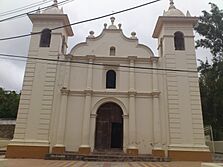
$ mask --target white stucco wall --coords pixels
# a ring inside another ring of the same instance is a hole
[[[159,45],[159,58],[154,56],[150,48],[140,44],[135,36],[128,38],[124,36],[121,29],[117,29],[105,28],[97,38],[92,35],[87,38],[85,43],[78,44],[71,50],[70,54],[66,55],[61,54],[62,40],[64,34],[67,40],[67,30],[63,29],[52,32],[51,47],[47,48],[39,48],[40,35],[32,36],[30,45],[29,56],[63,60],[63,62],[47,63],[37,60],[27,62],[24,81],[15,134],[13,141],[14,143],[19,142],[24,144],[45,145],[50,145],[51,150],[54,146],[64,147],[68,151],[77,151],[81,147],[90,147],[92,152],[94,148],[96,120],[98,108],[103,104],[109,102],[113,102],[120,106],[123,112],[123,150],[130,148],[138,149],[140,154],[151,154],[153,150],[208,150],[204,144],[203,124],[201,111],[200,98],[197,73],[164,70],[166,69],[175,69],[196,70],[196,65],[193,34],[191,23],[173,22],[160,24],[160,32],[158,36],[159,41],[163,41],[162,45]],[[63,22],[54,20],[42,21],[37,19],[34,23],[33,32],[40,31],[48,25],[49,28],[65,24]],[[185,39],[185,51],[175,51],[174,46],[174,38],[173,34],[177,31],[183,31]],[[116,73],[116,89],[106,89],[106,72],[113,69]],[[116,47],[116,54],[112,56],[109,55],[110,47]],[[131,68],[134,67],[145,67],[149,69]],[[156,68],[165,69],[157,71]]]

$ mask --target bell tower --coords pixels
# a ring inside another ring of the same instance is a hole
[[[188,11],[187,11],[186,15],[181,11],[175,7],[173,0],[170,0],[170,5],[168,10],[163,12],[163,16],[159,17],[153,33],[153,38],[158,38],[158,50],[162,66],[165,70],[162,79],[166,88],[166,92],[163,98],[167,107],[165,110],[167,117],[168,127],[167,131],[168,133],[166,141],[167,143],[167,150],[165,150],[170,158],[174,160],[188,160],[207,161],[211,160],[211,155],[209,150],[205,143],[200,97],[198,78],[196,60],[194,41],[193,26],[197,23],[198,17],[192,17]]]
[[[32,35],[30,40],[30,44],[24,79],[23,84],[20,101],[15,130],[14,137],[13,139],[7,148],[6,157],[13,158],[43,158],[47,152],[49,154],[51,139],[51,119],[53,111],[54,95],[57,89],[56,81],[58,66],[58,62],[56,61],[66,53],[67,45],[67,40],[69,36],[73,36],[73,32],[70,26],[62,27],[65,25],[70,25],[69,20],[67,15],[59,8],[56,0],[54,0],[54,4],[50,7],[41,12],[39,10],[37,13],[28,15],[33,24]],[[53,61],[45,60],[49,59]],[[54,28],[59,27],[61,28]]]

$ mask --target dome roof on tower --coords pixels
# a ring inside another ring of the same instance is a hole
[[[63,10],[58,8],[58,5],[57,0],[54,0],[54,4],[50,7],[46,9],[41,13],[43,14],[63,14]]]
[[[169,11],[164,11],[164,14],[162,15],[167,16],[185,16],[184,13],[175,7],[174,4],[173,0],[170,0],[170,6],[168,10]]]
[[[56,7],[52,6],[52,7],[47,9],[42,12],[42,14],[63,14],[63,11]]]

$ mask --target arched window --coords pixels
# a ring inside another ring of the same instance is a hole
[[[110,56],[115,56],[116,48],[114,47],[110,47]]]
[[[116,87],[116,72],[113,70],[109,70],[108,72],[107,70],[106,77],[106,88],[115,89]]]
[[[183,33],[178,31],[179,32],[175,32],[174,35],[174,40],[175,50],[185,50],[184,35]]]
[[[50,47],[51,35],[51,30],[49,29],[44,29],[43,31],[42,29],[40,40],[40,45],[38,46],[43,47]]]

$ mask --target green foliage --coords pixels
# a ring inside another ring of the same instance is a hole
[[[204,15],[199,17],[199,21],[195,29],[203,38],[196,41],[196,47],[198,47],[209,48],[214,57],[218,59],[222,59],[223,57],[223,10],[220,10],[215,4],[211,3],[208,4],[211,4],[211,8],[210,13],[206,11],[202,11]]]
[[[206,11],[203,11],[203,16],[200,17],[198,24],[195,29],[203,38],[196,41],[196,47],[209,48],[213,56],[213,64],[210,64],[206,61],[205,63],[200,60],[201,64],[198,68],[200,72],[199,85],[200,83],[201,100],[203,113],[204,123],[206,125],[211,125],[213,128],[214,136],[215,140],[223,140],[223,10],[220,10],[215,4],[211,3],[211,9],[210,13]]]
[[[220,62],[214,62],[213,65],[208,64],[208,62],[205,63],[201,62],[201,66],[199,67],[200,71],[200,76],[199,80],[200,86],[201,96],[201,100],[203,112],[204,123],[207,125],[212,125],[214,133],[214,138],[217,140],[223,139],[223,109],[223,61],[218,61]]]
[[[5,91],[4,89],[0,88],[0,118],[14,118],[14,120],[17,116],[19,102],[20,96],[20,94],[18,94],[14,91]]]

